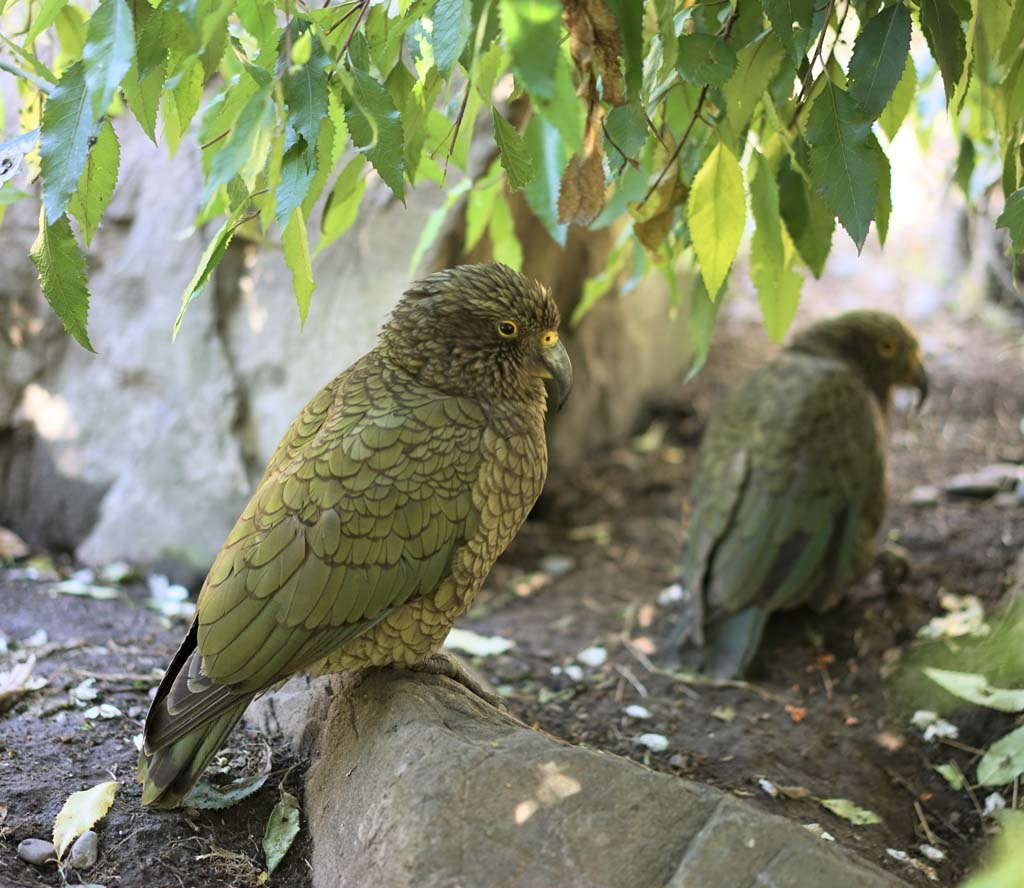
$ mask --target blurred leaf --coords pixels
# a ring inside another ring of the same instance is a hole
[[[306,28],[292,44],[290,60],[292,66],[305,66],[310,59],[312,54],[312,43],[313,33],[310,28]]]
[[[562,7],[560,0],[499,0],[500,18],[506,44],[509,49],[516,78],[532,96],[550,100],[554,93],[554,80],[561,33]]]
[[[871,810],[860,807],[848,799],[837,798],[820,799],[819,803],[828,810],[856,826],[876,824],[882,823],[881,818]]]
[[[309,188],[301,204],[305,218],[309,219],[317,202],[322,194],[328,178],[333,168],[331,158],[334,151],[335,133],[334,124],[328,118],[321,127],[318,143],[316,147],[316,157],[315,168]]]
[[[736,142],[751,119],[756,106],[778,72],[785,55],[785,50],[773,31],[768,31],[737,53],[736,73],[722,86],[722,94],[725,100],[726,117],[724,122],[731,133],[731,141]]]
[[[831,248],[832,235],[834,228],[834,217],[815,189],[809,187],[801,175],[784,165],[778,177],[779,184],[780,206],[784,223],[801,257],[816,278],[821,276]]]
[[[960,21],[948,0],[921,0],[921,25],[929,47],[940,69],[948,105],[962,73],[966,51],[966,44]]]
[[[966,133],[961,133],[959,149],[956,166],[953,175],[953,179],[960,187],[966,197],[970,200],[971,196],[970,184],[975,165],[975,150],[974,143]]]
[[[366,72],[354,69],[345,81],[346,91],[346,121],[355,146],[368,158],[383,180],[397,197],[404,202],[404,180],[403,128],[400,115],[386,89]]]
[[[639,98],[642,83],[644,50],[643,41],[643,25],[644,5],[633,0],[606,0],[618,23],[618,27],[623,46],[623,57],[625,64],[625,78],[629,98],[634,101]]]
[[[437,70],[446,78],[450,75],[455,63],[461,55],[467,43],[471,30],[471,0],[438,0],[433,12],[433,24],[432,43]]]
[[[1020,52],[1021,45],[1024,40],[1024,3],[1012,2],[1012,13],[999,54],[998,61],[1003,64],[1009,64],[1014,57]]]
[[[1013,252],[1024,252],[1024,187],[1016,191],[1007,198],[1004,208],[996,222],[996,228],[1006,228],[1009,232],[1012,243]]]
[[[871,124],[847,92],[827,78],[824,88],[815,99],[808,118],[806,136],[810,149],[810,166],[814,183],[826,203],[850,234],[859,251],[863,246],[877,204],[878,186],[877,167],[870,150]]]
[[[42,33],[54,23],[58,15],[67,4],[68,0],[43,0],[42,4],[35,10],[31,25],[23,40],[24,46],[30,46],[36,39]]]
[[[524,139],[537,174],[524,189],[524,195],[530,207],[555,242],[564,247],[567,233],[567,225],[558,223],[558,197],[561,175],[568,161],[567,146],[554,125],[540,115],[534,115],[527,124]]]
[[[465,213],[466,231],[462,251],[467,254],[473,250],[488,228],[494,205],[502,191],[502,177],[497,175],[493,165],[487,176],[482,181],[476,182],[468,194]]]
[[[723,295],[725,287],[724,283],[713,300],[709,295],[702,275],[694,274],[690,298],[690,311],[687,326],[687,338],[693,353],[693,361],[687,374],[686,382],[695,377],[705,364],[709,351],[716,318],[721,304],[724,300]]]
[[[112,125],[107,121],[103,126],[89,153],[87,163],[69,204],[69,211],[79,222],[86,245],[89,245],[98,227],[103,213],[112,197],[117,178],[120,158],[119,144]]]
[[[678,38],[676,69],[684,80],[700,85],[722,86],[733,76],[737,67],[737,56],[730,46],[721,38],[711,34],[695,33]]]
[[[912,55],[908,53],[901,78],[896,87],[891,98],[879,118],[879,124],[890,141],[894,138],[912,105],[917,88],[917,77]]]
[[[978,763],[977,770],[977,782],[984,786],[998,786],[1012,782],[1024,772],[1024,725],[1012,731],[991,745]]]
[[[317,144],[321,123],[328,115],[328,97],[327,84],[324,72],[330,61],[318,37],[314,34],[311,39],[310,55],[307,61],[297,69],[291,68],[281,81],[282,92],[287,110],[287,133],[285,145],[286,152],[302,138],[306,147],[306,164],[313,164],[313,153]],[[302,36],[313,33],[308,25]]]
[[[276,27],[274,3],[269,0],[238,0],[236,7],[237,14],[244,28],[254,37],[261,48],[270,46]]]
[[[308,314],[311,296],[316,286],[312,276],[311,259],[304,215],[301,208],[296,208],[282,236],[285,260],[292,273],[292,280],[300,317],[300,324],[304,326]]]
[[[317,164],[314,158],[313,166],[308,166],[306,161],[307,153],[304,138],[298,141],[283,154],[279,183],[275,193],[276,206],[275,217],[279,225],[284,229],[289,225],[294,210],[301,206],[309,192],[317,173]]]
[[[446,217],[451,208],[472,186],[472,180],[465,178],[449,191],[442,206],[431,212],[424,226],[410,262],[409,271],[409,277],[415,277],[422,261],[427,252],[433,245],[441,231]]]
[[[270,102],[271,88],[269,84],[255,92],[250,98],[234,123],[227,138],[212,146],[213,151],[209,174],[206,179],[201,200],[202,207],[208,205],[218,189],[228,183],[246,167],[253,158],[254,151],[259,145],[258,133],[261,128],[270,125],[273,109]]]
[[[925,668],[924,672],[930,679],[955,696],[968,702],[1005,712],[1024,712],[1024,689],[1012,690],[993,687],[983,675],[945,670],[936,668]]]
[[[995,842],[995,848],[987,853],[984,867],[963,883],[962,888],[1019,888],[1022,870],[1024,870],[1024,812],[1006,812],[1006,816],[1000,818],[1002,828]]]
[[[505,119],[496,108],[492,108],[495,139],[500,152],[501,165],[505,169],[510,191],[518,190],[534,179],[535,171],[527,147],[522,137]]]
[[[108,781],[97,785],[89,789],[73,793],[68,797],[54,821],[53,842],[57,852],[58,858],[62,858],[68,848],[77,837],[94,826],[99,820],[103,818],[113,803],[118,784],[116,781]]]
[[[788,53],[794,66],[798,66],[808,47],[814,10],[814,0],[762,0],[762,6],[773,27],[774,32]]]
[[[172,340],[177,336],[186,310],[189,304],[202,293],[212,273],[223,257],[237,227],[238,218],[241,214],[240,207],[225,220],[203,252],[193,277],[187,285],[183,293],[181,306],[173,327]]]
[[[585,105],[578,97],[571,73],[569,57],[564,53],[560,53],[556,69],[553,96],[550,101],[537,100],[534,104],[536,112],[556,129],[568,147],[570,154],[581,150],[583,142]]]
[[[164,61],[145,76],[139,77],[137,63],[132,66],[121,85],[128,105],[145,133],[155,142],[157,114],[165,77]]]
[[[870,119],[877,119],[892,97],[893,93],[903,74],[910,46],[911,20],[908,8],[901,3],[895,3],[874,16],[864,27],[857,38],[849,67],[849,92]]]
[[[963,774],[955,763],[951,762],[934,766],[934,770],[944,778],[953,790],[958,792],[962,790],[964,785]]]
[[[687,205],[687,219],[694,247],[708,294],[717,294],[725,280],[730,266],[737,253],[745,224],[746,210],[742,171],[736,158],[730,150],[719,142],[711,152],[694,179]]]
[[[82,53],[86,88],[93,116],[96,120],[108,110],[115,92],[130,69],[135,49],[133,18],[125,0],[102,0],[89,21],[86,40]]]
[[[875,212],[875,224],[880,244],[884,246],[887,237],[892,207],[891,198],[891,170],[889,160],[873,133],[869,142],[874,159],[878,180],[878,200]]]
[[[342,235],[356,220],[361,202],[366,189],[366,183],[363,170],[366,160],[362,154],[351,159],[338,176],[325,206],[321,226],[322,236],[313,255],[319,254],[322,249]]]
[[[280,799],[272,811],[266,825],[262,845],[266,861],[267,876],[271,876],[290,848],[300,829],[300,807],[297,797],[283,790]]]
[[[52,225],[47,222],[45,212],[41,210],[38,236],[30,251],[30,258],[37,269],[40,285],[49,304],[61,320],[65,330],[84,348],[94,353],[88,334],[87,325],[89,302],[85,258],[74,236],[67,215],[62,215]]]
[[[516,270],[521,270],[523,258],[522,249],[515,232],[514,221],[509,205],[505,199],[499,197],[493,206],[488,230],[492,246],[492,253],[494,261],[503,263]]]

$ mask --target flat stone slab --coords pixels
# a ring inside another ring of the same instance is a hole
[[[894,888],[907,883],[852,857],[797,825],[711,787],[651,771],[617,756],[564,744],[494,710],[448,679],[387,670],[347,683],[341,678],[295,681],[253,707],[252,714],[261,726],[281,730],[312,763],[307,775],[304,827],[312,831],[314,885],[318,888],[385,886],[392,888],[556,888],[754,888]]]

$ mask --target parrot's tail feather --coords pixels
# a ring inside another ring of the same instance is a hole
[[[143,751],[139,763],[139,777],[143,785],[142,804],[158,808],[172,808],[180,805],[199,778],[204,769],[241,717],[253,697],[247,696],[230,708],[173,743],[150,752]]]
[[[739,612],[722,625],[715,638],[704,670],[709,674],[721,679],[731,679],[743,674],[749,666],[759,647],[768,618],[768,612],[755,607],[749,607]]]

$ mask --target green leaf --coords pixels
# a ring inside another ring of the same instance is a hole
[[[766,329],[772,341],[781,342],[790,326],[797,310],[803,279],[801,275],[787,268],[779,203],[778,186],[769,163],[760,152],[753,151],[748,173],[751,201],[751,211],[756,227],[751,240],[750,272],[757,291]]]
[[[934,766],[934,770],[943,777],[954,791],[959,792],[964,788],[963,775],[959,768],[952,760],[951,762]]]
[[[494,107],[492,111],[496,142],[499,148],[501,165],[505,169],[509,187],[512,191],[519,190],[535,178],[535,170],[527,147],[523,139],[519,134]]]
[[[917,76],[912,55],[908,54],[902,75],[888,103],[879,118],[879,124],[890,141],[894,139],[912,105],[917,89]]]
[[[756,106],[778,72],[786,52],[774,32],[768,31],[738,52],[736,73],[723,85],[722,92],[725,103],[725,119],[723,123],[729,133],[729,143],[739,147],[739,141],[745,128],[751,119]]]
[[[502,190],[502,177],[495,172],[493,164],[486,176],[480,181],[475,183],[468,195],[465,214],[466,230],[462,251],[466,255],[474,249],[488,228],[495,202]]]
[[[1007,65],[1017,56],[1024,41],[1024,3],[1012,2],[1012,13],[999,54],[999,62]]]
[[[275,193],[276,203],[275,218],[282,229],[288,227],[293,213],[302,204],[310,190],[317,173],[317,164],[315,158],[312,166],[307,166],[306,160],[307,152],[304,140],[300,140],[285,152],[282,161],[279,184]]]
[[[112,197],[117,178],[120,158],[119,144],[112,125],[107,121],[103,126],[94,144],[90,150],[86,166],[78,183],[76,191],[69,203],[69,211],[79,222],[86,245],[89,245],[98,227],[103,213]]]
[[[559,223],[557,206],[561,176],[569,160],[570,154],[565,141],[552,123],[536,114],[527,123],[524,138],[537,174],[524,189],[524,195],[531,209],[555,242],[564,247],[566,240],[568,225]]]
[[[511,54],[513,70],[516,78],[530,95],[543,99],[551,99],[554,94],[555,71],[561,39],[562,7],[560,0],[499,0],[500,18],[506,44]]]
[[[300,807],[297,798],[288,792],[282,791],[281,798],[272,811],[266,825],[262,845],[266,861],[266,870],[268,878],[273,873],[290,848],[300,829]]]
[[[856,41],[849,67],[849,93],[872,120],[877,119],[892,97],[893,93],[903,74],[908,57],[910,43],[911,21],[909,10],[901,3],[897,2],[878,13],[865,25]]]
[[[826,78],[824,88],[815,99],[808,118],[806,136],[810,149],[810,171],[815,185],[827,204],[849,233],[859,252],[863,246],[878,201],[878,181],[877,166],[870,149],[871,123],[847,92]]]
[[[180,329],[186,309],[191,302],[201,294],[215,269],[223,257],[234,235],[241,212],[240,207],[227,218],[206,247],[201,257],[193,277],[187,285],[183,293],[181,306],[173,327],[172,340],[176,337]],[[192,805],[197,808],[203,805]],[[265,782],[266,775],[262,778]]]
[[[290,61],[292,66],[303,66],[309,61],[312,54],[312,41],[313,33],[311,28],[306,28],[296,40],[292,43]]]
[[[335,132],[333,123],[328,119],[321,128],[316,153],[315,173],[312,179],[307,193],[302,202],[303,215],[309,220],[315,204],[323,192],[328,177],[332,171],[331,156],[334,150]]]
[[[23,42],[26,47],[30,46],[40,34],[52,25],[69,0],[44,0],[41,6],[35,11],[31,26],[25,36]]]
[[[856,826],[876,824],[882,823],[881,818],[871,810],[860,807],[851,801],[843,798],[833,798],[829,799],[820,799],[819,803],[828,810]]]
[[[617,174],[628,161],[636,162],[639,155],[647,142],[649,131],[644,111],[635,103],[614,107],[603,122],[606,136],[605,149],[613,174]]]
[[[963,131],[960,138],[959,151],[953,179],[960,187],[967,199],[971,200],[971,190],[970,185],[975,166],[976,154],[973,140]]]
[[[984,786],[996,786],[1011,783],[1024,772],[1024,726],[1020,726],[991,745],[979,762],[977,768],[977,782]]]
[[[929,47],[941,71],[947,102],[949,102],[963,71],[966,49],[965,39],[960,20],[954,11],[948,0],[921,0],[921,24]]]
[[[326,203],[321,223],[321,236],[314,255],[318,255],[326,246],[338,238],[355,222],[362,199],[366,189],[366,181],[362,171],[367,159],[362,155],[358,155],[351,159],[338,176]]]
[[[51,307],[61,320],[65,330],[84,348],[91,352],[95,352],[88,335],[87,325],[89,302],[85,258],[74,236],[67,215],[62,215],[52,224],[47,223],[45,213],[40,211],[39,234],[30,251],[30,258],[37,270],[42,291]]]
[[[892,209],[891,194],[891,170],[888,158],[882,149],[876,137],[872,134],[871,147],[875,160],[878,179],[878,201],[875,213],[875,224],[880,244],[884,246],[888,234],[889,224]]]
[[[87,27],[85,14],[77,7],[64,4],[54,22],[61,53],[72,59],[80,57],[84,44]]]
[[[690,296],[690,311],[686,330],[688,342],[693,352],[693,359],[685,381],[693,379],[705,364],[709,351],[713,332],[718,311],[724,299],[724,282],[721,290],[717,292],[714,300],[710,297],[702,276],[698,274],[693,276],[693,285]]]
[[[311,54],[307,62],[297,69],[291,68],[281,81],[282,92],[287,110],[287,121],[288,133],[285,144],[286,151],[302,138],[307,147],[306,162],[311,165],[315,147],[317,143],[321,124],[328,114],[328,95],[325,71],[330,61],[318,37],[312,35]],[[312,31],[307,27],[306,35]]]
[[[1016,191],[1007,198],[1004,208],[996,222],[996,228],[1005,228],[1009,231],[1012,243],[1013,252],[1024,252],[1024,187]]]
[[[255,793],[263,786],[270,775],[271,771],[267,770],[251,776],[238,778],[223,786],[214,785],[208,778],[201,778],[185,799],[182,806],[204,810],[222,810],[233,806]]]
[[[109,107],[116,91],[131,67],[135,49],[135,36],[132,15],[125,0],[102,0],[90,19],[82,55],[84,67],[86,88],[94,117],[98,119]]]
[[[953,695],[967,702],[1004,712],[1024,712],[1024,689],[1003,689],[992,686],[984,675],[926,667],[924,671],[925,675]]]
[[[723,143],[718,143],[707,158],[694,179],[687,205],[687,219],[694,247],[708,294],[717,294],[725,280],[730,266],[737,253],[744,227],[746,211],[742,171],[734,154]]]
[[[783,166],[779,176],[780,207],[785,225],[801,257],[816,278],[820,277],[831,248],[832,235],[834,228],[834,217],[816,190],[810,187],[799,173],[789,168],[788,163]]]
[[[271,45],[276,30],[275,11],[274,3],[269,0],[238,0],[236,7],[236,12],[243,26],[256,40],[261,49],[265,49]]]
[[[40,149],[43,184],[43,201],[47,219],[52,225],[63,216],[85,166],[91,139],[95,136],[97,119],[92,111],[85,83],[84,68],[82,62],[77,62],[63,72],[60,80],[47,99],[43,112],[40,140]]]
[[[423,228],[418,242],[411,259],[409,269],[409,278],[415,277],[422,261],[427,252],[433,245],[441,231],[446,217],[451,208],[472,186],[472,180],[466,178],[461,181],[449,191],[442,205],[430,213]]]
[[[523,258],[522,249],[515,231],[513,217],[509,206],[506,200],[499,198],[493,206],[488,230],[491,242],[493,260],[504,264],[517,271],[521,269]]]
[[[569,148],[569,154],[582,151],[584,130],[585,106],[577,94],[571,71],[571,62],[566,51],[559,55],[555,76],[553,97],[550,101],[538,100],[532,103],[537,113],[556,129]],[[619,109],[615,107],[608,118]],[[489,91],[486,100],[491,100]]]
[[[249,164],[260,144],[259,131],[270,124],[273,108],[270,102],[271,89],[269,85],[256,91],[240,113],[228,137],[212,147],[219,148],[213,155],[201,200],[201,206],[207,206],[220,187],[227,184]]]
[[[354,68],[346,82],[346,121],[355,146],[368,158],[383,180],[397,197],[404,202],[404,141],[401,117],[386,89],[366,72]]]
[[[199,107],[202,97],[204,83],[203,78],[203,68],[195,59],[182,73],[178,82],[172,90],[172,98],[176,113],[178,131],[177,135],[179,139],[187,130]]]
[[[438,0],[433,12],[433,28],[431,41],[437,69],[445,78],[449,76],[455,63],[462,54],[468,40],[471,29],[471,0]]]
[[[733,76],[737,67],[737,56],[730,46],[721,38],[711,34],[695,33],[678,38],[678,47],[676,69],[684,80],[700,85],[722,86]]]
[[[623,42],[623,56],[625,64],[625,78],[628,96],[633,102],[639,99],[643,77],[643,63],[644,53],[643,28],[644,4],[635,0],[605,0],[618,22],[620,36]]]
[[[304,326],[308,314],[311,296],[316,286],[312,276],[311,260],[305,219],[301,208],[297,208],[291,216],[290,220],[282,235],[282,243],[286,262],[292,273],[292,277],[300,318],[300,324]]]
[[[785,48],[793,64],[798,67],[808,47],[814,10],[814,0],[762,0],[762,6],[778,38]]]
[[[145,133],[155,142],[155,135],[158,107],[166,75],[167,46],[163,38],[163,5],[154,11],[147,1],[134,3],[135,21],[135,50],[133,62],[121,85],[128,105]]]

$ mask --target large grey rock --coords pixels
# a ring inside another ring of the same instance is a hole
[[[389,888],[494,888],[500,886],[579,888],[685,888],[754,885],[776,888],[850,888],[900,886],[902,881],[851,858],[794,824],[706,786],[649,771],[619,757],[561,744],[497,712],[446,679],[385,670],[345,685],[341,678],[295,681],[250,710],[258,723],[284,731],[296,749],[313,757],[306,779],[305,814],[313,839],[312,869],[316,888],[388,884]]]

